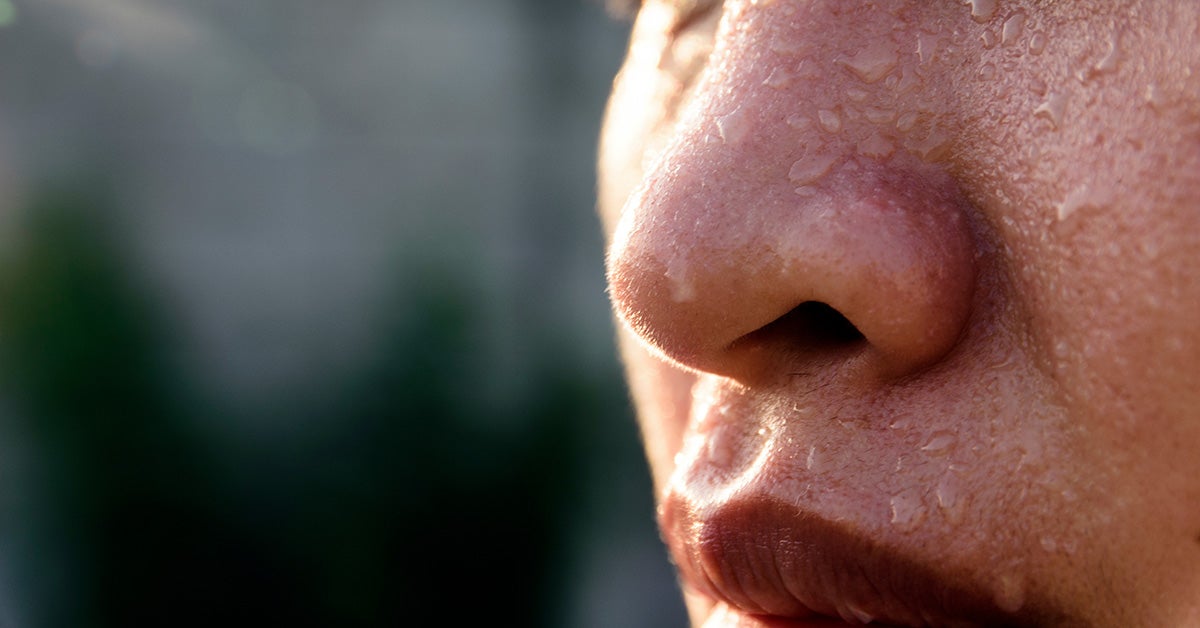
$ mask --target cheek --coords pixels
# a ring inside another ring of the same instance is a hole
[[[1059,403],[1084,433],[1085,454],[1121,509],[1112,516],[1140,522],[1147,537],[1186,539],[1200,520],[1196,496],[1200,461],[1182,452],[1200,441],[1200,416],[1196,410],[1200,385],[1200,321],[1193,315],[1200,302],[1194,252],[1200,247],[1200,139],[1196,81],[1190,70],[1200,59],[1194,45],[1172,45],[1195,38],[1196,6],[1152,5],[1140,11],[1102,11],[1079,20],[1068,8],[1024,20],[1025,37],[1047,33],[1038,55],[1010,53],[1002,43],[983,51],[981,61],[1005,72],[995,87],[982,80],[960,82],[960,97],[971,106],[957,112],[962,130],[953,168],[994,232],[1014,301],[1026,323],[1027,340],[1040,368],[1056,385]]]

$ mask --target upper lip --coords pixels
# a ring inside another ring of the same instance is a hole
[[[776,478],[797,472],[765,451],[747,455],[752,461],[734,478],[713,469],[705,455],[683,456],[661,502],[658,521],[685,586],[747,614],[796,618],[827,616],[865,624],[870,621],[899,626],[1020,625],[1048,622],[1045,606],[1027,599],[1015,613],[999,606],[993,582],[986,581],[986,569],[970,569],[930,558],[929,539],[904,544],[882,539],[852,512],[824,512],[809,499],[779,489]],[[715,436],[693,435],[697,440]]]

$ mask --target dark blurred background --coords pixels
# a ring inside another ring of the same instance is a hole
[[[229,625],[404,626],[432,613],[439,625],[680,627],[683,611],[653,524],[651,490],[614,352],[594,202],[593,160],[604,98],[623,51],[629,25],[609,20],[596,0],[0,0],[0,628]]]

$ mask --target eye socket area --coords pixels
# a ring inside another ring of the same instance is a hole
[[[675,15],[672,28],[673,34],[688,28],[693,22],[712,12],[723,4],[723,0],[666,0],[666,4],[671,7]],[[607,0],[605,4],[610,15],[619,20],[632,21],[647,2],[644,0]]]
[[[675,11],[675,19],[671,30],[672,34],[679,34],[700,23],[704,22],[718,14],[723,5],[723,0],[678,0],[673,3]]]
[[[666,45],[659,59],[659,70],[670,75],[685,91],[692,86],[708,64],[708,60],[714,46],[723,5],[722,0],[683,0],[670,5],[672,13],[666,31]]]

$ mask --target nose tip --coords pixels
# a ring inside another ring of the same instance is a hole
[[[685,368],[743,380],[804,371],[818,363],[854,360],[886,378],[903,376],[935,364],[955,347],[969,318],[975,282],[974,248],[965,210],[968,206],[949,177],[918,162],[910,167],[863,162],[847,158],[831,170],[819,188],[799,194],[792,186],[734,179],[719,187],[705,183],[705,174],[674,165],[652,174],[623,215],[607,261],[610,293],[617,316],[652,349]]]

